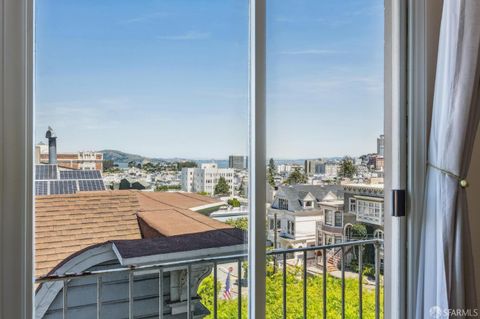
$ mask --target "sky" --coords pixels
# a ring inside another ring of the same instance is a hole
[[[35,89],[36,125],[36,141],[45,141],[45,131],[49,125],[56,131],[59,152],[68,151],[114,149],[146,156],[166,158],[222,159],[231,154],[246,154],[248,149],[248,0],[36,0],[36,85]],[[267,19],[267,157],[290,159],[352,155],[356,156],[376,151],[376,137],[383,132],[383,0],[268,0]]]

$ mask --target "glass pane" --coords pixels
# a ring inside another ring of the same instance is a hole
[[[227,259],[223,257],[246,253],[248,209],[248,169],[246,164],[248,148],[248,41],[249,33],[248,0],[162,0],[140,1],[114,0],[36,0],[36,46],[35,149],[36,262],[35,269],[37,280],[46,275],[72,273],[77,274],[70,280],[49,284],[57,279],[48,276],[36,291],[35,307],[39,318],[75,317],[90,318],[164,317],[212,318],[216,306],[219,318],[234,318],[241,308],[243,317],[247,316],[247,257]]]
[[[326,310],[328,318],[340,318],[343,311],[346,318],[358,318],[362,310],[364,318],[375,318],[375,289],[379,290],[379,296],[383,299],[383,288],[375,288],[375,278],[383,283],[383,249],[380,242],[373,241],[383,233],[383,206],[384,146],[383,138],[384,86],[384,3],[380,0],[355,0],[337,1],[315,0],[267,0],[267,167],[268,177],[267,218],[276,219],[286,226],[296,225],[294,232],[281,228],[268,229],[268,252],[275,246],[277,251],[269,256],[267,261],[267,318],[282,318],[286,309],[286,318],[322,318]],[[342,308],[342,272],[345,276],[345,296]],[[362,289],[363,305],[359,305],[359,284]],[[378,247],[379,262],[375,258],[376,243]],[[358,241],[366,241],[361,248]],[[377,268],[381,276],[374,275]],[[359,272],[364,275],[359,281]]]

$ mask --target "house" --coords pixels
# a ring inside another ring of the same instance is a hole
[[[193,192],[206,193],[210,195],[215,195],[215,188],[220,178],[224,178],[229,187],[230,195],[233,195],[234,191],[234,168],[218,168],[217,163],[203,163],[200,168],[182,168],[182,190],[186,192]]]
[[[271,241],[276,248],[301,248],[311,246],[315,246],[316,242],[317,223],[323,220],[323,213],[320,207],[320,202],[334,202],[342,198],[342,187],[337,185],[294,185],[292,186],[280,186],[274,197],[272,204],[267,210],[267,218],[268,232],[267,239]]]
[[[70,273],[83,273],[91,271],[144,266],[237,253],[243,252],[245,234],[240,230],[195,212],[216,203],[213,199],[195,194],[127,191],[105,191],[36,197],[36,228],[35,247],[36,257],[35,274],[37,278],[47,275],[64,275]],[[130,278],[134,289],[133,304],[133,316],[143,318],[158,317],[159,288],[159,271],[140,271],[130,277],[126,271],[101,276],[101,318],[121,318],[128,310],[128,288]],[[185,266],[166,267],[162,275],[162,300],[165,318],[185,317],[187,290]],[[92,318],[96,317],[97,278],[87,277],[66,282],[68,292],[67,313],[69,318]],[[61,282],[50,281],[39,285],[36,290],[35,299],[36,318],[56,318],[63,313],[63,286]],[[212,266],[208,264],[194,264],[191,269],[191,303],[195,318],[201,318],[209,313],[196,295],[198,286],[205,276],[211,274]]]

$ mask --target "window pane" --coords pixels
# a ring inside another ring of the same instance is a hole
[[[214,305],[218,308],[219,317],[234,318],[240,308],[245,318],[247,303],[247,258],[238,258],[206,263],[197,260],[244,254],[246,249],[248,210],[248,72],[249,4],[247,0],[163,0],[141,1],[113,0],[36,0],[36,91],[35,138],[38,143],[36,149],[36,276],[104,270],[102,277],[76,278],[56,285],[42,284],[36,292],[37,317],[56,318],[65,313],[70,317],[95,318],[98,314],[103,318],[158,317],[161,310],[165,317],[185,317],[188,310],[194,318],[213,317]],[[184,264],[166,268],[157,265],[180,262]],[[130,266],[141,266],[147,269],[128,272]]]
[[[342,315],[341,268],[344,260],[347,287],[345,305],[346,317],[357,317],[359,309],[358,298],[359,249],[357,244],[345,246],[343,256],[341,246],[326,249],[300,250],[317,245],[342,245],[342,243],[383,237],[383,208],[384,147],[383,128],[384,96],[384,3],[380,0],[355,0],[337,1],[315,0],[267,0],[267,121],[268,187],[273,195],[272,205],[267,205],[267,219],[272,216],[289,221],[288,225],[296,225],[294,233],[277,236],[271,231],[267,231],[271,246],[281,249],[297,248],[295,252],[287,252],[286,263],[281,253],[267,260],[267,318],[282,318],[285,299],[288,318],[304,317],[304,270],[308,273],[306,285],[306,317],[311,318],[323,318],[323,296],[324,270],[328,282],[326,306],[328,318]],[[374,243],[370,242],[362,252],[363,272],[366,279],[363,283],[363,316],[373,318],[375,313],[375,290],[366,288],[375,276]],[[285,298],[283,294],[283,270],[286,266],[288,287]],[[378,254],[383,259],[383,251]]]

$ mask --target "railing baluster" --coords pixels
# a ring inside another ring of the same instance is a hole
[[[242,304],[241,299],[242,295],[241,292],[241,278],[242,264],[241,259],[238,259],[238,299],[238,318],[241,319],[242,317]]]
[[[341,248],[341,295],[342,319],[345,319],[345,258],[344,254],[345,250],[343,245]]]
[[[158,285],[159,297],[159,302],[158,306],[159,314],[159,319],[163,319],[163,296],[163,268],[160,268],[159,271],[158,279],[159,281]]]
[[[128,301],[129,315],[129,319],[133,319],[133,279],[134,279],[133,275],[133,271],[130,271],[128,275],[128,296],[129,300]]]
[[[378,242],[377,241],[374,245],[375,249],[375,319],[379,319],[380,317],[380,261],[379,246],[380,246]]]
[[[191,319],[191,264],[188,264],[187,269],[187,283],[186,281],[187,289],[187,319]]]
[[[303,251],[303,318],[306,319],[307,317],[307,251]]]
[[[283,299],[282,297],[283,303],[283,319],[286,319],[287,315],[287,297],[286,293],[287,283],[287,256],[285,252],[283,252]]]
[[[323,270],[323,318],[326,319],[327,319],[327,262],[326,255],[327,251],[326,248],[323,248],[322,252]]]
[[[359,275],[358,273],[359,279],[359,319],[363,319],[363,248],[360,244],[359,248],[358,267]]]
[[[214,278],[214,299],[214,319],[217,319],[217,300],[218,296],[217,285],[217,262],[214,262],[214,270],[213,274]]]
[[[63,319],[67,319],[68,316],[67,312],[68,312],[68,281],[69,280],[65,279],[63,281],[63,287],[62,291],[63,297]]]
[[[102,277],[100,274],[97,278],[97,286],[96,284],[97,291],[96,295],[97,297],[97,319],[99,319],[101,318],[102,296],[102,288],[103,282]]]

